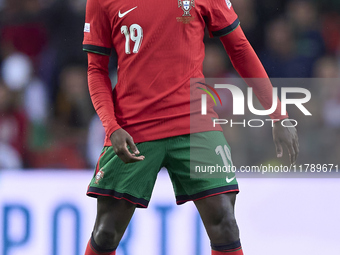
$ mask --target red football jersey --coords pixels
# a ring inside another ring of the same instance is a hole
[[[113,47],[116,51],[118,56],[118,83],[113,91],[114,113],[118,123],[124,129],[133,137],[135,142],[141,142],[196,132],[214,130],[212,123],[208,125],[196,123],[190,127],[190,78],[203,78],[202,66],[204,57],[204,31],[206,24],[211,36],[220,36],[228,34],[239,25],[239,21],[233,9],[229,0],[191,0],[187,1],[175,0],[160,1],[156,0],[88,0],[87,5],[83,47],[85,51],[108,55]],[[191,101],[199,100],[202,91],[198,90],[191,97]],[[105,145],[111,145],[108,136]],[[210,112],[210,117],[215,117],[214,113]]]

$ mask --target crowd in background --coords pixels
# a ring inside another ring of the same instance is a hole
[[[105,135],[100,121],[94,112],[88,92],[86,71],[87,58],[82,49],[83,30],[86,0],[0,0],[0,168],[61,168],[82,169],[94,166],[100,152]],[[241,22],[244,32],[257,53],[271,78],[316,78],[311,82],[305,82],[304,86],[311,91],[314,104],[307,105],[314,117],[303,118],[298,110],[289,113],[291,118],[301,119],[299,126],[301,152],[300,157],[301,162],[312,163],[339,163],[340,146],[337,142],[340,138],[340,84],[336,82],[340,75],[340,3],[336,0],[319,1],[305,0],[234,0],[232,2]],[[275,158],[274,146],[270,138],[270,129],[226,128],[226,136],[234,152],[233,157],[235,165],[251,165],[269,162]],[[206,39],[206,54],[204,69],[205,77],[238,77],[218,39]],[[114,81],[116,57],[114,53],[111,58],[110,72]]]

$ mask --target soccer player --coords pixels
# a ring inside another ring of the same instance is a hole
[[[203,78],[202,67],[204,56],[203,32],[207,25],[210,35],[220,38],[235,68],[243,78],[269,78],[242,31],[237,17],[229,0],[169,0],[165,1],[151,0],[88,0],[87,5],[83,49],[88,52],[88,83],[92,102],[105,128],[106,140],[93,177],[86,194],[97,198],[97,216],[94,228],[86,250],[85,255],[105,254],[113,255],[127,227],[136,207],[147,208],[158,171],[164,166],[168,171],[175,191],[177,203],[182,204],[188,201],[194,201],[201,217],[211,242],[212,255],[243,255],[240,240],[239,231],[234,214],[234,205],[238,187],[237,180],[231,175],[226,178],[190,178],[190,145],[196,148],[200,154],[195,160],[208,161],[203,163],[224,165],[221,156],[215,150],[222,145],[231,165],[229,146],[221,131],[213,129],[211,125],[197,125],[194,129],[190,129],[190,78]],[[282,144],[288,148],[291,162],[295,162],[298,152],[297,131],[292,127],[286,128],[277,121],[272,129],[278,157],[282,156]],[[273,101],[271,83],[249,83],[265,109],[270,109]],[[113,47],[118,54],[118,82],[113,91],[108,74],[109,56]],[[274,119],[285,119],[288,115],[281,115],[279,100],[277,110],[270,116]],[[190,144],[190,136],[194,137],[194,144]]]

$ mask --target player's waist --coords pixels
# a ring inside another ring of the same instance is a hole
[[[133,138],[135,143],[137,143],[161,139],[181,135],[193,133],[209,131],[216,130],[221,130],[220,126],[215,127],[205,118],[203,119],[199,117],[199,115],[194,116],[189,114],[184,114],[175,116],[136,121],[133,122],[125,121],[126,122],[119,125],[128,132]],[[107,146],[111,145],[110,141],[107,137],[105,144]],[[210,114],[209,118],[216,115]]]

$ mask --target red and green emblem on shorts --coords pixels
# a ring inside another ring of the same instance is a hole
[[[101,168],[98,172],[95,177],[95,182],[93,183],[98,184],[99,184],[99,182],[102,178],[103,180],[104,175],[103,168]]]

